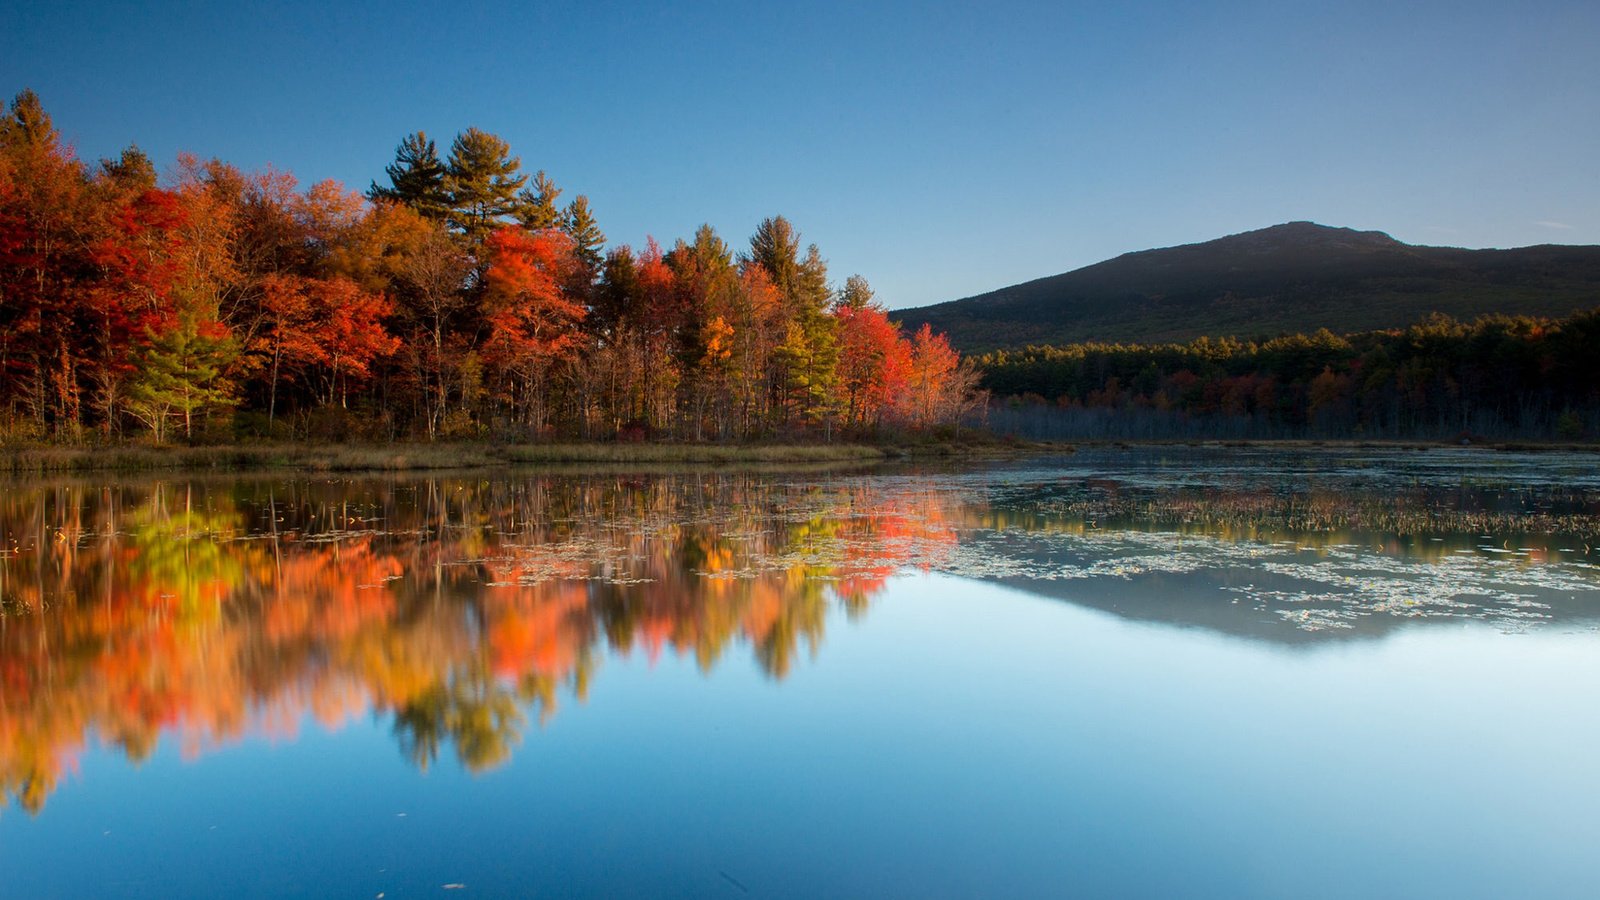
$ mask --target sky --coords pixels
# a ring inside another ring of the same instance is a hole
[[[1296,219],[1386,232],[1405,242],[1473,247],[1600,243],[1600,3],[1259,2],[626,4],[620,3],[217,3],[0,0],[0,95],[32,88],[81,157],[97,160],[134,142],[165,168],[184,150],[252,169],[273,165],[309,184],[329,177],[364,191],[408,133],[422,129],[441,143],[471,126],[503,136],[528,172],[544,168],[570,198],[585,193],[610,244],[672,243],[706,222],[740,248],[762,218],[783,214],[823,253],[835,282],[862,273],[891,309],[939,302],[1077,268],[1124,252],[1199,241]]]

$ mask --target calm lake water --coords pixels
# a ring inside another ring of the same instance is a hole
[[[1453,451],[1281,451],[1117,450],[941,470],[592,472],[417,476],[116,477],[0,484],[0,891],[10,896],[953,896],[1476,897],[1600,895],[1600,457]]]

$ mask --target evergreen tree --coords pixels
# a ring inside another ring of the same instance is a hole
[[[806,255],[797,268],[794,295],[797,312],[796,321],[803,333],[805,353],[798,379],[803,393],[803,411],[806,417],[830,426],[840,407],[837,373],[839,354],[836,330],[837,320],[826,313],[832,293],[828,285],[826,264],[815,244],[808,246]]]
[[[799,235],[788,220],[781,216],[763,219],[750,241],[751,247],[749,261],[765,269],[772,283],[785,297],[787,301],[792,299],[799,263]]]
[[[864,276],[857,274],[848,277],[844,286],[839,293],[836,303],[837,309],[848,310],[858,313],[870,307],[875,306],[875,295]]]
[[[748,263],[764,270],[784,300],[783,339],[776,352],[780,397],[791,415],[830,425],[836,405],[838,347],[835,332],[836,319],[827,314],[833,294],[828,284],[826,265],[815,245],[809,246],[803,259],[800,255],[800,235],[786,218],[779,216],[763,220],[752,237]]]
[[[705,348],[704,327],[710,320],[729,306],[729,298],[738,287],[731,251],[711,225],[705,223],[697,230],[692,244],[680,239],[665,260],[673,272],[681,295],[683,317],[677,332],[679,361],[685,371],[690,371],[700,364]]]
[[[608,252],[603,264],[601,281],[594,292],[589,323],[597,334],[614,335],[625,327],[637,324],[641,294],[637,260],[631,248],[623,246]]]
[[[435,143],[420,131],[405,137],[397,148],[395,162],[385,167],[392,186],[385,188],[373,182],[366,196],[373,200],[384,200],[401,203],[432,219],[443,219],[449,211],[449,199],[444,182],[446,170],[438,155]]]
[[[0,121],[0,149],[14,151],[29,147],[42,147],[53,148],[59,144],[59,135],[38,97],[31,89],[24,89],[14,99],[8,112]]]
[[[605,241],[605,235],[599,228],[589,208],[587,197],[579,194],[568,207],[563,218],[563,228],[571,239],[576,253],[588,271],[592,272],[597,270],[602,258],[601,252]]]
[[[475,128],[470,128],[454,139],[443,182],[450,203],[449,222],[475,245],[480,244],[492,230],[523,211],[525,203],[518,195],[529,177],[518,174],[521,160],[510,155],[509,145],[499,137]]]
[[[114,183],[133,191],[141,191],[155,188],[158,181],[154,163],[135,145],[129,145],[116,160],[102,159],[100,165],[102,174]]]
[[[685,246],[702,271],[715,273],[719,276],[724,273],[731,273],[733,264],[732,250],[708,222],[702,225],[696,230],[693,243]]]
[[[808,245],[805,258],[797,265],[795,279],[791,290],[795,308],[805,316],[821,314],[826,311],[833,293],[829,286],[826,263],[816,245]]]
[[[564,215],[555,202],[562,192],[547,175],[544,171],[540,170],[532,177],[532,184],[517,195],[523,206],[518,215],[519,220],[524,227],[532,231],[538,231],[561,227]]]
[[[159,334],[153,334],[138,363],[136,377],[130,385],[126,409],[150,428],[157,443],[163,442],[172,419],[181,420],[185,439],[193,438],[194,416],[208,410],[233,405],[234,399],[222,376],[222,371],[235,354],[234,344],[215,321],[205,321],[193,311],[185,310],[171,327]]]

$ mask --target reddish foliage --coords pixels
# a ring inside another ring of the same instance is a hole
[[[562,286],[568,284],[578,263],[570,239],[558,231],[544,231],[532,234],[507,228],[495,231],[487,240],[488,259],[485,319],[489,329],[484,352],[491,361],[508,370],[565,356],[575,350],[580,334],[577,327],[587,313],[582,304],[567,296]]]

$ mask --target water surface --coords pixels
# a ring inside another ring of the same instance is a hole
[[[1175,450],[1096,451],[980,467],[846,472],[546,472],[436,477],[109,478],[8,484],[0,492],[0,843],[8,896],[559,895],[820,895],[1593,896],[1599,891],[1600,777],[1590,759],[1600,731],[1590,694],[1600,675],[1600,483],[1593,457],[1442,452]]]

